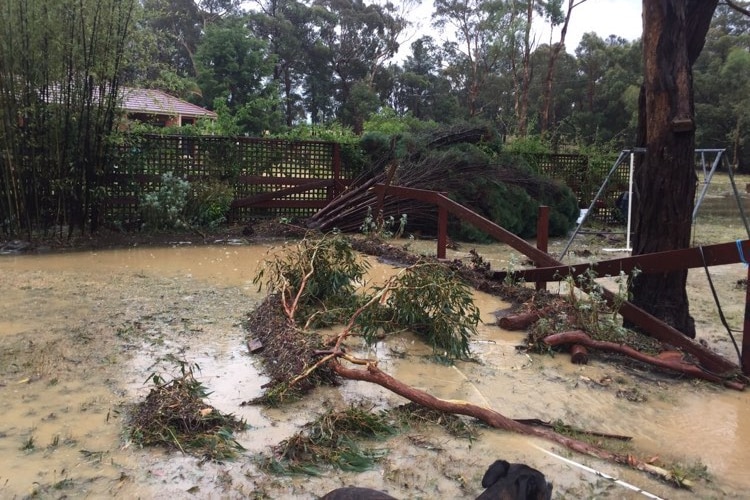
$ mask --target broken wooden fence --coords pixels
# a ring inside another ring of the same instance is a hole
[[[515,272],[516,277],[538,282],[559,280],[585,272],[584,264],[566,265],[512,233],[440,193],[426,190],[378,184],[373,187],[379,197],[387,195],[435,204],[438,209],[438,226],[437,257],[443,260],[446,256],[448,213],[465,221],[518,251],[535,263],[536,269]],[[743,255],[750,253],[750,239],[737,243],[729,243],[618,259],[592,264],[598,273],[617,274],[621,271],[628,272],[637,266],[643,272],[668,272],[692,267],[709,266],[743,262]],[[686,336],[676,329],[630,302],[626,301],[620,305],[619,312],[623,317],[656,339],[679,348],[695,357],[703,369],[721,377],[731,377],[739,370],[737,365]],[[750,289],[746,298],[746,309],[741,360],[743,374],[750,374]],[[603,289],[603,296],[611,306],[616,298],[613,292]],[[504,273],[496,272],[494,277],[501,280]]]

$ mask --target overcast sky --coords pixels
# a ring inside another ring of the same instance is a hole
[[[566,38],[566,48],[568,52],[573,53],[584,33],[594,31],[602,38],[606,38],[612,34],[622,37],[631,41],[642,36],[642,21],[641,17],[642,5],[642,0],[588,0],[574,8],[571,18],[568,34]],[[559,40],[559,32],[554,39]]]
[[[632,41],[642,35],[642,22],[641,18],[642,0],[587,0],[574,8],[566,39],[566,50],[572,54],[578,45],[583,34],[591,31],[595,32],[602,38],[606,38],[613,34]],[[433,9],[432,0],[422,0],[419,6],[406,16],[422,26],[416,30],[420,33],[430,32],[430,17]],[[549,30],[537,29],[538,43],[549,43]],[[418,34],[407,41],[402,43],[403,47],[402,52],[410,53],[410,43],[420,35]],[[553,36],[553,41],[559,41],[559,26]],[[567,0],[562,1],[567,7]],[[438,39],[443,37],[433,35]]]

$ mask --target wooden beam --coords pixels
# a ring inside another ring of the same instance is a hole
[[[745,255],[750,255],[750,240],[739,241],[739,248],[737,242],[723,243],[677,250],[659,252],[648,254],[612,259],[604,261],[545,267],[512,271],[513,277],[530,282],[535,281],[561,281],[570,276],[576,277],[591,270],[595,271],[598,277],[614,276],[622,272],[629,274],[635,269],[647,274],[654,273],[663,273],[706,266],[710,267],[718,265],[732,264],[741,262]],[[497,271],[492,274],[494,279],[503,280],[508,276],[508,271]],[[742,256],[738,249],[742,249]]]
[[[566,265],[517,236],[478,214],[439,193],[433,191],[397,186],[385,186],[379,183],[374,190],[385,190],[386,194],[435,204],[506,244],[519,251],[538,265],[542,265],[548,268],[568,269],[574,266]],[[739,367],[719,354],[705,347],[684,335],[678,330],[628,301],[620,305],[619,312],[624,318],[641,328],[652,337],[675,346],[696,357],[703,368],[720,377],[731,376],[738,372]],[[731,260],[730,253],[726,248],[716,252],[709,252],[710,257],[706,257],[706,261],[718,263],[723,258]],[[610,305],[621,302],[610,290],[603,289],[602,294]],[[743,253],[750,251],[750,243],[744,241],[741,246]],[[538,275],[529,280],[532,281],[547,278]],[[740,255],[734,242],[735,254]],[[697,257],[693,256],[693,263]]]

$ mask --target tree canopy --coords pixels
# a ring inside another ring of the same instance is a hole
[[[253,3],[182,0],[149,0],[139,4],[131,51],[136,56],[127,62],[123,83],[159,88],[233,117],[233,131],[252,134],[287,130],[303,123],[326,124],[337,122],[360,133],[370,117],[390,109],[396,116],[451,124],[469,120],[489,124],[508,138],[542,135],[556,148],[576,148],[593,146],[612,152],[635,144],[639,89],[643,78],[642,41],[587,33],[576,47],[567,46],[564,31],[575,20],[577,1],[438,0],[434,3],[429,34],[415,38],[412,3],[369,2],[365,0],[258,0]],[[722,4],[707,35],[705,55],[694,66],[697,139],[703,147],[729,147],[740,170],[750,168],[745,146],[744,66],[750,27],[744,15]],[[541,43],[536,35],[541,24],[553,29],[549,43]],[[264,112],[263,120],[249,117]]]

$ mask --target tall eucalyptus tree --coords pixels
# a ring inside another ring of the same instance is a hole
[[[258,9],[250,15],[249,20],[252,31],[258,37],[266,41],[270,54],[274,56],[273,79],[279,87],[283,104],[284,121],[288,128],[307,118],[302,94],[305,78],[308,73],[310,60],[308,56],[316,41],[314,29],[314,13],[307,5],[296,0],[266,0],[258,2]]]
[[[282,121],[276,86],[269,84],[275,62],[274,57],[269,51],[265,41],[252,35],[243,19],[239,17],[224,20],[207,26],[195,56],[198,71],[197,80],[203,95],[204,104],[231,114],[239,128],[234,132],[260,135],[266,131],[277,132],[280,128]]]
[[[689,247],[692,225],[692,215],[696,186],[696,176],[693,163],[695,144],[695,115],[692,67],[702,50],[718,0],[643,0],[643,49],[644,77],[639,110],[639,145],[646,148],[642,163],[636,170],[635,179],[638,201],[634,219],[635,231],[632,254],[637,255]],[[686,288],[687,270],[665,273],[641,274],[634,278],[632,286],[633,302],[688,336],[695,337],[695,323],[690,313]]]
[[[719,5],[710,29],[707,34],[706,45],[694,66],[696,115],[697,119],[696,142],[700,147],[728,147],[732,164],[738,169],[746,172],[750,170],[750,89],[748,59],[750,52],[750,17],[725,5]]]
[[[406,21],[400,16],[394,4],[367,4],[362,0],[316,0],[313,4],[313,9],[324,9],[329,16],[320,16],[321,24],[317,27],[320,45],[316,47],[316,54],[327,58],[326,66],[332,70],[335,83],[335,99],[337,106],[337,115],[345,125],[352,126],[356,132],[361,132],[363,123],[368,112],[372,110],[373,100],[378,97],[374,87],[377,74],[384,70],[385,64],[397,53],[399,36],[406,26]]]
[[[462,94],[469,118],[475,117],[483,110],[479,97],[482,89],[500,68],[506,55],[509,39],[515,41],[513,30],[513,10],[510,2],[503,0],[436,0],[434,4],[433,25],[440,30],[452,29],[458,43],[449,43],[445,45],[448,61],[451,66],[448,73]]]

